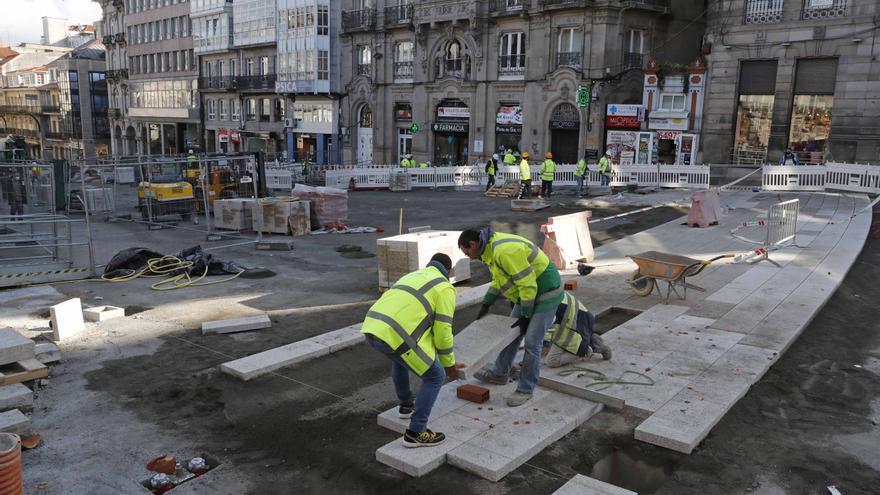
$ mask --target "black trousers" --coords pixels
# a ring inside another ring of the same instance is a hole
[[[520,191],[518,199],[529,198],[531,197],[531,180],[521,180],[521,186]]]
[[[542,180],[541,192],[543,197],[548,198],[551,196],[552,192],[552,187],[553,181]]]
[[[487,192],[495,183],[495,176],[493,175],[488,175],[488,179],[486,189]]]

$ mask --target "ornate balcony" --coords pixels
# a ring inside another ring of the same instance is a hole
[[[516,55],[505,55],[499,56],[498,65],[498,76],[523,76],[525,73],[525,54],[518,54]]]
[[[237,78],[233,76],[215,76],[211,77],[199,77],[198,84],[200,90],[232,90],[237,88]]]
[[[745,24],[764,24],[777,23],[781,22],[783,13],[783,0],[746,0]]]
[[[490,2],[489,9],[490,12],[496,14],[518,14],[527,9],[530,2],[530,0],[494,0]]]
[[[239,76],[235,78],[235,81],[239,90],[266,90],[274,92],[276,79],[276,74],[270,74],[268,75],[244,76]]]
[[[375,10],[371,8],[360,10],[347,12],[343,12],[343,20],[342,25],[344,31],[352,31],[369,30],[375,26]]]
[[[581,68],[581,63],[582,57],[580,52],[558,52],[557,55],[557,67],[564,67]]]
[[[643,66],[643,54],[630,52],[624,52],[624,69],[641,69]]]
[[[413,5],[407,3],[406,5],[402,5],[385,8],[385,23],[386,27],[407,26],[411,24],[413,19]]]

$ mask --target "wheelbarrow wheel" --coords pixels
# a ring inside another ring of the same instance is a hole
[[[651,294],[655,285],[655,279],[649,277],[641,278],[640,270],[637,269],[630,274],[629,283],[634,293],[639,296],[645,297]]]

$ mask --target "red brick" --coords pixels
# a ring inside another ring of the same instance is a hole
[[[483,403],[489,400],[490,396],[490,391],[486,388],[470,384],[467,384],[457,387],[457,397],[475,403]]]
[[[564,282],[564,289],[567,290],[576,290],[577,288],[577,281],[575,280],[568,280]]]

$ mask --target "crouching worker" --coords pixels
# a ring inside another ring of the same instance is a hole
[[[425,447],[439,445],[445,441],[445,434],[427,429],[427,422],[436,399],[447,377],[455,380],[462,365],[455,365],[452,325],[457,294],[449,279],[452,265],[449,256],[437,252],[425,268],[405,275],[370,307],[361,330],[369,344],[392,361],[391,374],[399,404],[399,417],[411,420],[403,438],[404,447]],[[421,378],[422,384],[416,396],[412,394],[409,381],[410,370]]]
[[[599,336],[593,333],[593,329],[595,322],[595,316],[571,294],[566,292],[562,301],[557,309],[554,325],[548,333],[551,346],[549,351],[544,360],[544,364],[550,368],[565,366],[581,359],[588,359],[594,352],[602,354],[604,360],[610,360],[612,356],[611,349],[605,345]]]

